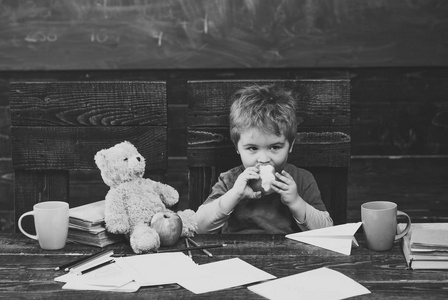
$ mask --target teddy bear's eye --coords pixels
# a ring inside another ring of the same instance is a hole
[[[128,158],[124,158],[124,161],[128,161]]]

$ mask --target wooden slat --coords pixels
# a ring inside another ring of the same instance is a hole
[[[348,126],[350,123],[350,81],[342,79],[340,80],[231,80],[209,81],[188,81],[188,88],[189,107],[188,120],[188,126],[192,127],[203,126],[228,126],[229,111],[231,96],[239,89],[252,84],[275,84],[293,92],[298,104],[297,115],[301,127],[318,126]]]
[[[335,167],[348,166],[350,158],[350,137],[347,133],[337,132],[299,132],[293,150],[289,157],[289,162],[301,167],[324,166],[333,166]],[[236,152],[233,144],[230,139],[229,128],[196,128],[188,130],[188,158],[190,166],[196,166],[227,165],[228,167],[235,166],[240,163],[240,159]]]
[[[189,129],[187,135],[188,145],[188,149],[187,153],[189,166],[194,167],[206,166],[225,165],[229,167],[235,166],[241,162],[239,157],[237,154],[234,146],[230,139],[229,129],[227,128],[197,128]]]
[[[14,207],[13,199],[14,195],[13,186],[14,178],[12,166],[12,162],[9,160],[0,160],[0,211],[5,211],[7,210],[12,211]],[[1,226],[0,229],[1,232]],[[1,219],[0,222],[1,224]]]
[[[181,207],[186,208],[190,208],[196,211],[200,205],[204,202],[210,193],[213,186],[215,184],[220,173],[225,171],[229,169],[229,167],[225,168],[218,166],[211,167],[189,167],[189,175],[188,182],[189,188],[188,203],[181,203]]]
[[[25,212],[33,210],[33,205],[40,202],[47,201],[69,201],[69,172],[61,170],[30,171],[26,170],[15,170],[15,220],[16,232],[17,230],[17,222],[20,216]],[[33,217],[26,217],[23,221],[22,226],[26,231],[31,233],[34,232]]]
[[[59,126],[101,126],[162,125],[167,125],[166,82],[24,82],[13,82],[10,86],[10,103],[13,126]]]
[[[11,128],[12,142],[12,157],[14,169],[33,169],[37,170],[48,169],[96,169],[97,167],[94,161],[94,156],[99,150],[107,148],[125,140],[134,144],[139,152],[146,160],[146,169],[166,169],[166,144],[167,138],[166,127],[159,127],[139,126],[129,127],[125,126],[117,127],[110,126],[106,127],[33,127],[20,126]]]
[[[288,161],[293,164],[300,167],[348,167],[350,159],[350,136],[341,132],[305,132],[303,133],[298,133],[293,150],[289,156]]]

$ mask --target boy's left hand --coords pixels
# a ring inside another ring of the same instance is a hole
[[[297,186],[294,180],[290,174],[283,170],[281,174],[277,172],[275,175],[280,181],[276,180],[271,183],[272,189],[276,192],[280,194],[282,203],[289,206],[297,202],[298,198]]]

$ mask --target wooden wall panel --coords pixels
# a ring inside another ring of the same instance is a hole
[[[107,82],[92,83],[78,81],[80,82],[56,82],[49,84],[41,82],[15,82],[10,84],[10,100],[13,119],[13,126],[136,126],[166,125],[167,114],[165,82],[140,82],[136,81],[115,83]]]
[[[375,200],[396,202],[399,210],[406,212],[415,223],[426,222],[448,222],[448,157],[412,157],[400,158],[396,157],[390,158],[384,157],[356,157],[352,158],[348,182],[348,220],[359,221],[361,213],[360,208],[362,203]]]
[[[350,85],[349,80],[326,80],[324,85],[321,80],[283,80],[279,82],[275,80],[238,80],[237,82],[231,81],[188,81],[188,92],[191,98],[189,102],[189,107],[188,122],[189,126],[228,126],[229,110],[232,95],[238,90],[246,86],[255,84],[262,85],[276,84],[292,92],[293,97],[297,99],[297,117],[300,127],[307,127],[311,128],[316,126],[331,127],[348,126],[350,123]]]
[[[121,71],[58,71],[44,72],[38,71],[0,72],[0,110],[6,117],[0,119],[0,159],[10,159],[9,120],[9,83],[13,81],[73,81],[82,80],[86,81],[99,80],[111,81],[126,80],[136,81],[149,80],[167,80],[168,111],[170,111],[168,129],[170,136],[174,138],[169,141],[172,145],[168,150],[168,156],[182,157],[186,150],[186,108],[188,102],[186,96],[186,84],[187,80],[240,79],[299,79],[322,78],[334,79],[351,78],[351,155],[448,155],[448,78],[448,68],[412,68],[317,69],[309,69],[209,70],[143,70]]]
[[[156,128],[148,126],[133,127],[129,126],[111,127],[42,127],[20,126],[12,128],[11,132],[14,136],[11,142],[13,151],[13,164],[15,169],[24,169],[33,170],[46,169],[79,170],[85,169],[96,170],[97,166],[94,161],[94,156],[99,150],[108,148],[125,140],[132,142],[146,159],[148,172],[151,169],[161,169],[166,170],[167,149],[166,147],[167,135],[165,126]]]
[[[182,197],[186,197],[187,190],[186,177],[186,111],[188,100],[186,96],[186,81],[191,80],[254,79],[302,79],[323,78],[334,79],[351,78],[351,154],[355,157],[369,157],[377,159],[379,166],[388,166],[387,157],[441,157],[437,164],[444,167],[448,161],[441,158],[448,156],[448,68],[421,67],[387,68],[287,69],[268,69],[164,70],[133,70],[49,71],[0,71],[0,116],[7,116],[0,118],[0,212],[0,224],[5,228],[10,228],[12,201],[12,174],[9,108],[9,83],[19,81],[93,81],[97,80],[112,81],[128,80],[133,81],[158,80],[167,82],[169,146],[167,150],[169,175],[168,182],[177,188]],[[422,161],[420,169],[437,172],[445,181],[427,181],[420,191],[421,205],[433,199],[442,207],[448,203],[447,194],[446,175],[441,168],[433,168],[433,164]],[[363,161],[354,163],[352,158],[350,170],[352,180],[360,180],[362,187],[357,187],[349,184],[349,204],[375,192],[370,190],[368,182],[364,181],[367,173],[356,167]],[[95,180],[89,175],[82,174],[73,178],[71,190],[77,189],[75,203],[83,203],[88,197],[82,191],[91,191],[82,179]],[[417,201],[415,197],[409,198],[409,190],[404,183],[395,187],[388,184],[395,198]],[[388,172],[385,168],[378,176],[372,178],[372,185],[377,189],[376,183]],[[103,184],[98,178],[96,193],[88,194],[101,197]],[[399,164],[390,168],[405,169],[410,172],[412,168]],[[353,211],[356,207],[350,206],[348,218]],[[433,210],[420,213],[423,215],[435,212]],[[152,174],[148,174],[153,178],[163,180]]]

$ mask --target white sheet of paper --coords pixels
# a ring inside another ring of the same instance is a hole
[[[343,299],[360,295],[369,294],[370,291],[352,279],[339,272],[324,267],[321,268],[278,279],[255,285],[249,286],[248,289],[262,296],[271,300],[322,299],[332,300],[333,299]]]
[[[81,275],[75,275],[71,277],[63,287],[63,289],[88,290],[116,291],[121,292],[134,292],[138,290],[140,286],[134,282],[132,277],[115,263],[113,263],[88,273]]]
[[[67,282],[71,280],[76,279],[78,275],[77,274],[82,271],[94,266],[98,265],[104,262],[108,261],[112,259],[110,256],[114,254],[112,252],[111,254],[107,256],[101,257],[90,262],[82,265],[77,268],[71,270],[71,271],[64,274],[55,278],[54,280],[60,282]],[[85,274],[86,275],[89,273]]]
[[[194,293],[199,294],[224,289],[242,285],[276,278],[276,277],[238,258],[234,258],[232,259],[224,260],[201,265],[197,269],[201,272],[195,275],[198,276],[182,279],[177,283]]]
[[[295,233],[286,235],[286,237],[294,240],[313,245],[333,251],[347,255],[350,255],[352,246],[353,244],[359,246],[354,236],[356,232],[362,224],[362,222],[358,222],[356,223],[350,223],[329,227],[302,232]]]
[[[198,272],[196,269],[198,266],[190,257],[180,252],[173,252],[171,253],[165,253],[145,254],[127,257],[117,258],[116,262],[125,272],[129,273],[138,285],[143,286],[159,285],[176,283],[181,279],[190,277]]]
[[[75,275],[74,278],[69,281],[69,283],[74,283],[95,285],[100,286],[119,287],[131,282],[134,279],[128,273],[123,271],[116,263],[113,263],[97,269],[88,273],[81,275]]]
[[[63,289],[84,290],[108,291],[115,292],[137,292],[140,287],[138,284],[133,281],[129,283],[119,287],[109,287],[86,284],[72,283],[71,282],[67,283],[63,286]]]

